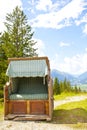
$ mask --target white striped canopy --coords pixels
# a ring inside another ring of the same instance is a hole
[[[41,60],[41,59],[37,60],[15,60],[10,62],[8,67],[7,70],[6,75],[10,77],[45,77],[45,74],[46,76],[48,72],[47,71],[47,67],[46,60],[44,59]]]

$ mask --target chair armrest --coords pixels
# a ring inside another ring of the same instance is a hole
[[[52,87],[53,86],[53,82],[52,78],[50,78],[48,84],[49,87]]]
[[[8,99],[9,95],[9,88],[10,84],[11,83],[7,82],[4,87],[4,99]]]

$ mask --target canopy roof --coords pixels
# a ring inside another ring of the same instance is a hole
[[[12,77],[39,77],[37,76],[41,77],[45,77],[43,76],[48,75],[49,64],[48,66],[47,62],[47,58],[15,58],[17,59],[13,58],[15,59],[10,59],[10,61],[9,65],[7,69],[7,73],[6,71],[7,76]]]

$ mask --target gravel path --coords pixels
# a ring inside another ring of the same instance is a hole
[[[58,106],[66,103],[72,102],[75,101],[73,102],[78,101],[79,101],[87,99],[87,96],[86,96],[80,95],[82,96],[76,96],[68,97],[63,100],[54,101],[54,108]]]
[[[0,130],[77,130],[72,128],[71,128],[63,124],[53,124],[52,122],[48,123],[49,122],[35,121],[0,121]],[[64,104],[68,102],[78,101],[83,100],[87,98],[87,96],[75,96],[71,97],[67,97],[66,99],[58,101],[54,101],[54,107],[56,107],[56,106]],[[85,128],[84,130],[86,130]]]
[[[61,124],[55,124],[43,122],[39,122],[27,121],[23,122],[25,121],[18,122],[12,121],[2,121],[4,122],[0,122],[0,130],[73,130],[73,129]]]

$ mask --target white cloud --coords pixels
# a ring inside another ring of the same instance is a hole
[[[87,59],[86,61],[87,57],[87,53],[82,54],[76,55],[72,57],[65,57],[63,62],[60,62],[59,59],[60,58],[57,54],[55,57],[55,59],[51,60],[51,64],[52,70],[54,68],[59,70],[62,71],[67,72],[73,74],[80,74],[86,71],[87,71]]]
[[[36,51],[39,57],[40,56],[45,56],[45,45],[42,40],[38,39],[33,39],[38,42],[35,44],[35,48],[37,48],[37,51]]]
[[[76,25],[78,26],[83,23],[84,23],[83,29],[83,33],[87,35],[87,12],[85,15],[78,20],[75,21]]]
[[[87,24],[84,26],[83,33],[87,35]]]
[[[75,21],[75,22],[77,26],[81,24],[82,23],[87,23],[87,12],[85,15],[78,20]]]
[[[51,69],[58,69],[59,71],[59,63],[60,63],[59,59],[59,55],[57,54],[54,55],[55,58],[51,59],[50,57],[50,63]]]
[[[47,9],[52,7],[52,1],[50,0],[39,0],[36,6],[36,9],[45,11],[49,10]]]
[[[5,29],[4,24],[3,24],[5,20],[6,14],[12,12],[12,11],[17,5],[21,7],[22,7],[22,3],[21,0],[12,0],[14,1],[10,0],[0,0],[0,31],[3,31]]]
[[[71,45],[69,43],[61,42],[59,43],[60,47],[67,47]]]
[[[72,22],[72,19],[78,19],[78,18],[85,9],[85,7],[83,6],[87,5],[87,2],[83,1],[85,0],[72,0],[71,2],[66,5],[58,11],[51,11],[50,13],[40,14],[34,19],[31,20],[32,25],[35,27],[41,27],[50,28],[54,28],[59,29],[66,26],[70,26]],[[44,5],[45,9],[46,8],[46,4],[45,6],[46,2]]]

